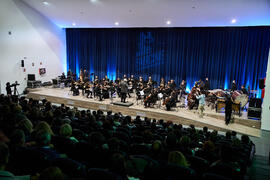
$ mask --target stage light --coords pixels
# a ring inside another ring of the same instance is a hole
[[[168,20],[166,23],[168,25],[172,24],[170,23],[172,22]]]
[[[119,25],[119,22],[117,22],[113,23],[117,26]]]
[[[50,4],[46,1],[43,1],[44,6],[45,5],[49,5]]]
[[[76,23],[74,22],[73,21],[72,26],[76,26]]]
[[[231,22],[232,24],[236,23],[236,19],[232,19]]]

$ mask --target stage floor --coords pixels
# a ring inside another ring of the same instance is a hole
[[[144,108],[142,100],[136,101],[135,95],[133,93],[131,98],[127,98],[127,101],[134,103],[132,106],[128,107],[113,105],[112,102],[120,101],[120,98],[107,99],[100,101],[97,99],[93,99],[87,98],[81,95],[77,96],[73,96],[69,89],[71,88],[66,88],[62,89],[58,88],[47,87],[47,88],[30,89],[30,93],[26,97],[40,100],[45,98],[51,102],[56,103],[62,104],[63,103],[67,105],[95,110],[102,109],[100,110],[107,111],[120,112],[125,115],[146,117],[153,118],[158,119],[156,120],[163,119],[166,121],[171,121],[175,123],[180,123],[184,125],[188,125],[193,124],[197,127],[201,127],[206,126],[210,129],[221,131],[233,130],[241,134],[246,134],[251,136],[260,137],[261,133],[260,127],[262,123],[258,120],[252,120],[247,118],[247,113],[243,112],[241,117],[234,115],[234,123],[230,123],[229,125],[225,125],[224,117],[224,113],[216,113],[216,111],[206,106],[205,109],[205,115],[203,118],[199,118],[199,113],[195,110],[189,110],[186,108],[179,108],[181,107],[174,108],[170,111],[165,111],[165,106],[159,105],[159,101],[154,107],[148,108]]]

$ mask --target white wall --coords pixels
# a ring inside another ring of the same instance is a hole
[[[66,72],[66,53],[65,30],[58,27],[51,22],[45,17],[24,3],[20,0],[1,0],[0,3],[0,71],[1,93],[6,93],[5,88],[6,81],[13,83],[17,80],[20,85],[18,88],[20,94],[22,93],[27,84],[27,74],[35,74],[37,80],[41,80],[42,82],[49,81],[62,73],[60,72]],[[38,70],[40,68],[46,68],[46,74],[42,76],[39,75]],[[21,67],[21,60],[24,60],[24,68]],[[31,66],[33,62],[35,66]]]
[[[265,94],[263,103],[262,108],[262,112],[261,129],[270,131],[270,50],[269,48],[269,53],[267,69],[266,75],[265,88]]]

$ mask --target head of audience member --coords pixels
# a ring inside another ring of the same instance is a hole
[[[246,135],[242,135],[241,138],[241,142],[246,145],[248,145],[250,141],[249,137]]]
[[[227,140],[231,140],[231,132],[229,131],[227,131],[225,136]]]
[[[0,171],[6,170],[5,169],[6,165],[8,164],[9,154],[9,149],[7,145],[5,143],[1,142],[0,143]]]
[[[190,147],[190,143],[191,141],[189,137],[187,136],[182,136],[180,139],[180,143],[181,147],[185,148],[189,148]]]
[[[54,135],[54,134],[50,126],[47,122],[43,121],[41,121],[35,126],[34,131],[35,133],[36,131],[36,133],[42,130],[47,131],[50,135]]]
[[[33,130],[33,125],[31,121],[28,119],[26,118],[22,120],[18,123],[18,128],[22,130],[23,130],[23,131],[26,136],[31,134]]]
[[[109,150],[112,152],[119,152],[120,150],[120,142],[118,138],[112,137],[114,138],[110,138],[108,141]]]
[[[163,149],[162,144],[160,140],[155,140],[152,144],[151,148],[153,153],[158,154],[156,153],[160,153]]]
[[[39,130],[41,131],[38,131],[35,137],[36,142],[38,147],[46,147],[50,145],[51,141],[51,135],[48,131],[44,130]]]
[[[66,124],[61,125],[59,135],[60,133],[60,136],[68,138],[72,135],[72,128],[69,124],[65,123]]]
[[[39,180],[64,180],[64,176],[61,170],[62,169],[60,169],[57,167],[49,167],[47,168],[41,172],[40,177],[39,175]]]
[[[89,143],[93,146],[101,147],[105,142],[105,137],[99,132],[92,132],[89,136],[89,140],[88,138]]]
[[[177,139],[174,133],[169,133],[166,139],[166,143],[168,147],[175,147],[177,144]]]
[[[207,152],[211,152],[210,153],[215,151],[215,146],[213,142],[209,140],[207,141],[205,141],[203,145],[202,149]]]
[[[168,163],[171,164],[177,165],[179,166],[188,167],[189,165],[185,157],[181,152],[177,151],[171,151],[168,156]]]

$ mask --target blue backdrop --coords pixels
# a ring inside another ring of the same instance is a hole
[[[66,29],[67,55],[67,69],[71,69],[78,77],[80,68],[86,69],[102,78],[106,75],[113,80],[126,74],[138,76],[142,75],[146,79],[150,74],[154,80],[159,81],[162,76],[167,80],[171,79],[175,79],[178,85],[182,79],[187,80],[187,85],[188,89],[192,87],[194,82],[202,78],[209,77],[211,88],[230,88],[232,79],[235,79],[239,88],[243,83],[252,90],[259,90],[259,79],[265,77],[270,43],[270,27],[209,27],[205,28],[130,28],[94,29],[78,28]]]

